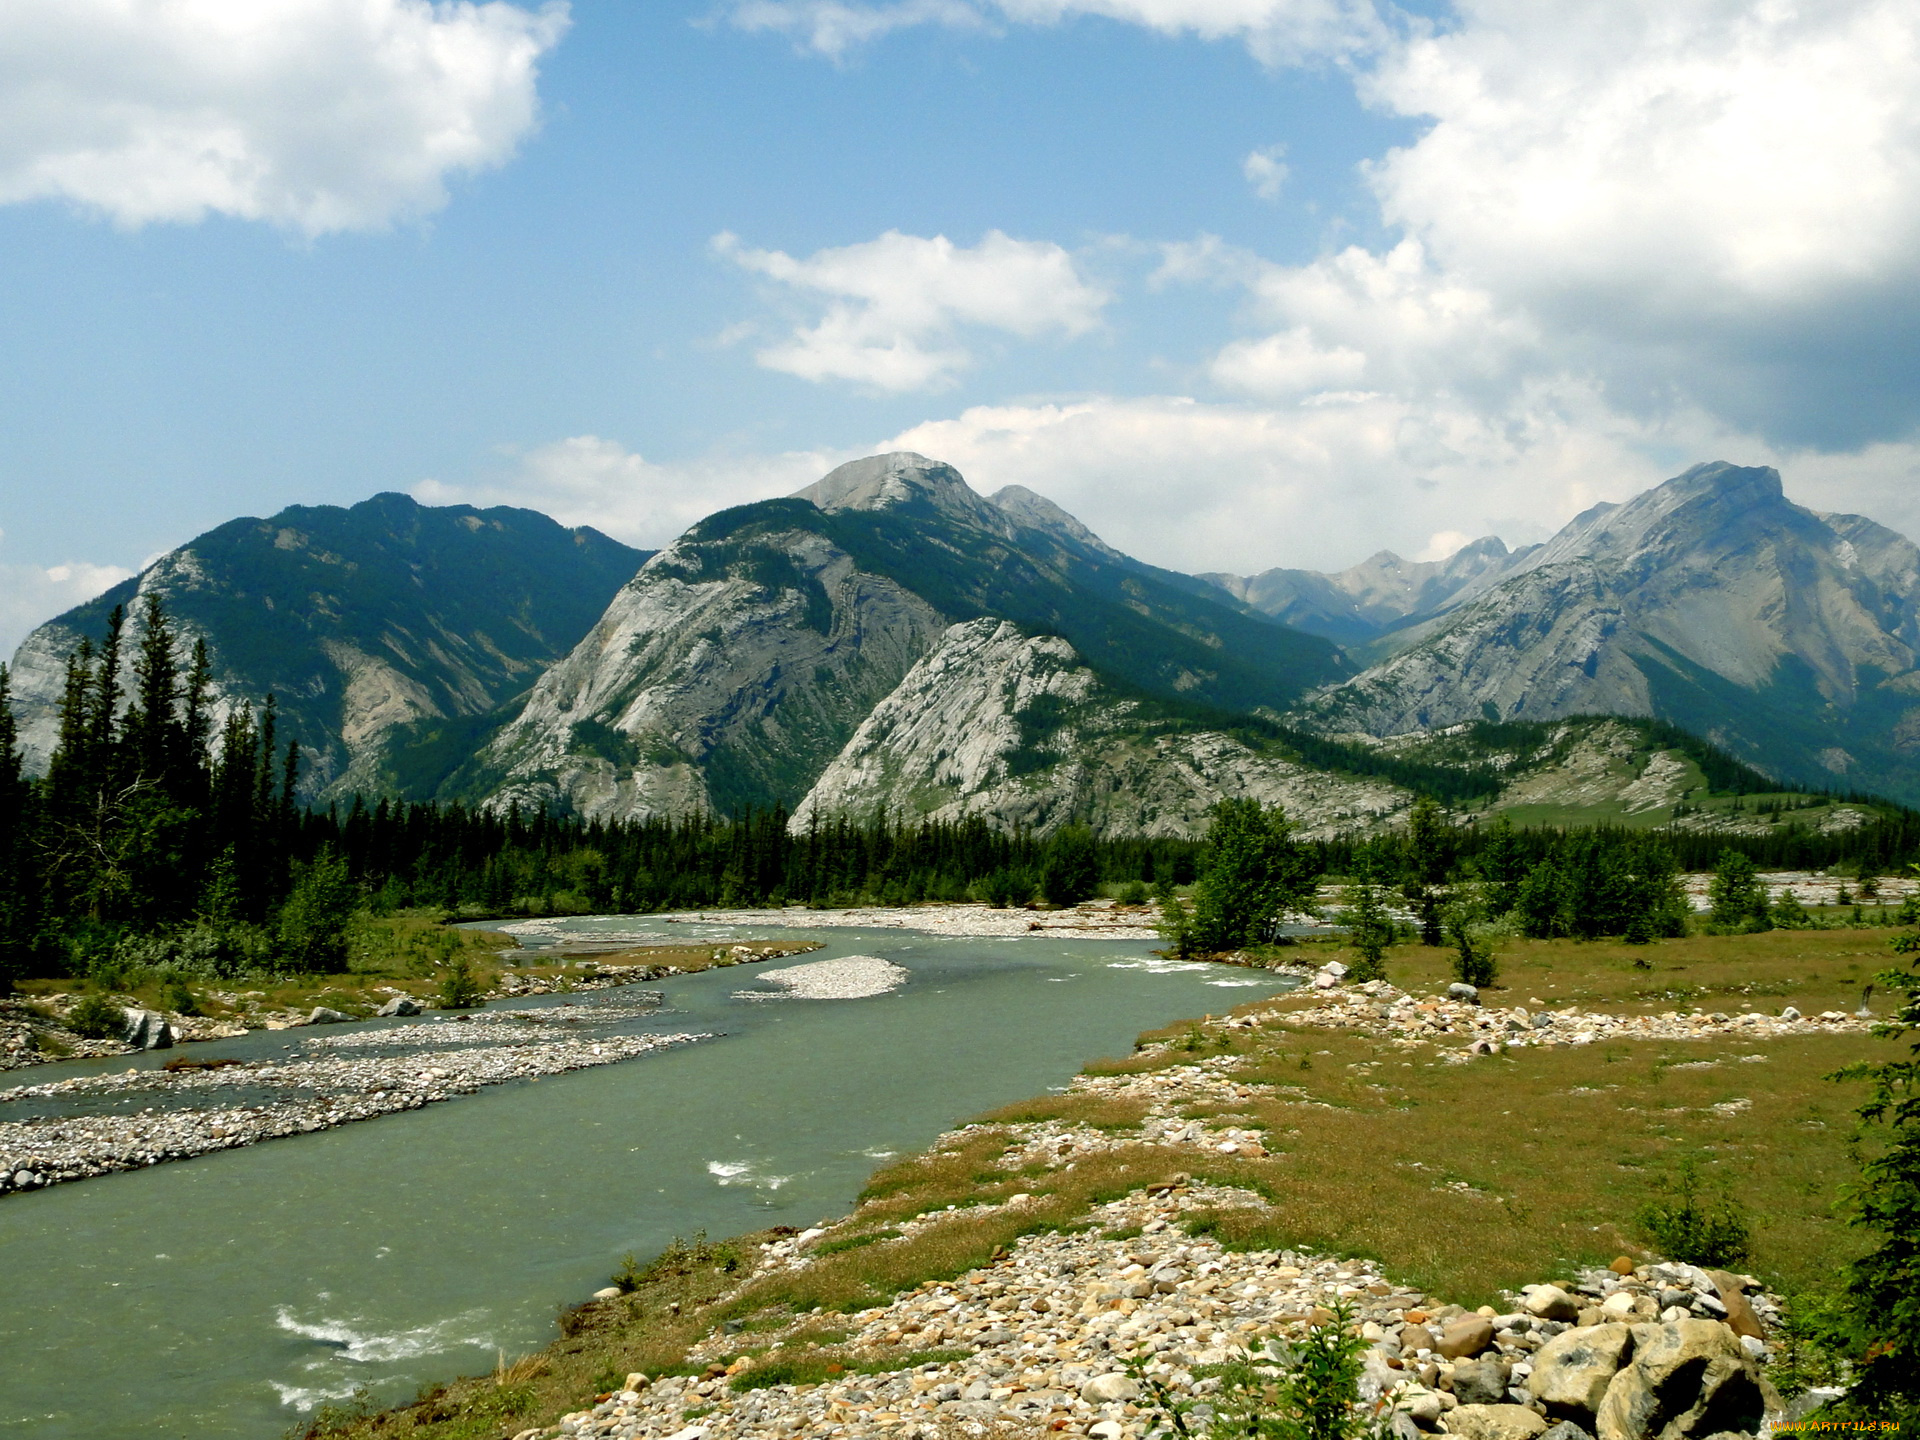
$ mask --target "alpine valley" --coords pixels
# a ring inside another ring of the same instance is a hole
[[[1781,809],[1819,826],[1860,824],[1867,809],[1824,792],[1869,793],[1920,804],[1920,549],[1870,520],[1792,505],[1773,470],[1702,464],[1624,504],[1594,506],[1547,543],[1513,551],[1491,536],[1438,563],[1407,562],[1385,551],[1346,571],[1183,576],[1123,556],[1045,498],[1016,486],[982,498],[949,465],[902,452],[846,464],[794,496],[720,511],[651,555],[524,510],[425,507],[398,495],[232,522],[159,559],[136,579],[39,627],[13,659],[15,701],[30,762],[44,763],[56,737],[66,655],[102,630],[110,607],[158,594],[186,637],[207,643],[222,704],[277,697],[282,723],[301,739],[310,801],[374,795],[539,808],[601,820],[784,807],[798,828],[836,819],[981,818],[1039,832],[1082,821],[1104,834],[1193,835],[1221,797],[1281,802],[1309,835],[1392,826],[1424,791],[1463,814],[1508,813],[1518,822],[1748,827],[1761,822],[1733,796],[1777,793]]]

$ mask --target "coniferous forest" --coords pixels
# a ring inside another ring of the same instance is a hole
[[[44,777],[27,776],[0,667],[0,979],[162,970],[209,977],[326,972],[344,962],[347,926],[356,913],[428,909],[459,916],[656,911],[709,906],[909,904],[927,900],[1074,901],[1116,884],[1131,898],[1191,882],[1208,861],[1205,845],[1185,838],[1099,838],[1073,827],[1049,837],[997,831],[980,820],[907,826],[842,820],[795,834],[780,810],[725,817],[706,814],[615,823],[384,799],[315,811],[299,803],[301,744],[279,724],[271,695],[252,705],[215,704],[204,646],[187,660],[161,604],[149,596],[133,655],[123,658],[124,615],[116,610],[100,640],[84,642],[68,660],[56,747]],[[1920,851],[1920,818],[1908,812],[1838,835],[1803,830],[1736,838],[1679,831],[1517,830],[1503,823],[1451,826],[1428,801],[1406,834],[1302,844],[1300,864],[1313,875],[1367,875],[1400,892],[1416,910],[1462,879],[1479,882],[1495,913],[1516,913],[1527,934],[1589,936],[1676,923],[1670,884],[1679,870],[1715,868],[1731,850],[1762,868],[1815,868],[1849,862],[1863,874],[1884,873]]]

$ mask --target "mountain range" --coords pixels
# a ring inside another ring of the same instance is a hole
[[[846,464],[795,495],[717,512],[655,554],[522,510],[424,506],[399,495],[230,522],[162,558],[133,580],[35,630],[14,658],[14,687],[31,764],[43,765],[54,738],[65,655],[117,605],[159,593],[187,637],[207,640],[224,704],[274,695],[306,752],[310,800],[377,794],[539,807],[605,819],[785,806],[798,827],[842,817],[964,817],[1041,830],[1083,820],[1108,833],[1192,833],[1220,797],[1282,802],[1313,834],[1390,825],[1426,790],[1467,811],[1701,825],[1747,823],[1705,802],[1715,790],[1848,788],[1920,803],[1920,550],[1873,521],[1793,506],[1773,470],[1702,464],[1622,505],[1594,506],[1547,543],[1512,551],[1490,536],[1441,561],[1407,561],[1384,551],[1343,572],[1181,575],[1124,556],[1046,498],[1019,486],[980,496],[949,465],[901,452]],[[1820,824],[1858,823],[1858,808],[1827,805]]]

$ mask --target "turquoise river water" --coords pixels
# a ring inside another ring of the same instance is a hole
[[[912,972],[894,993],[853,1001],[737,1000],[767,966],[729,968],[660,982],[670,1009],[625,1029],[726,1032],[721,1039],[570,1074],[497,1086],[419,1111],[0,1199],[0,1438],[275,1437],[317,1403],[367,1386],[380,1399],[407,1399],[425,1382],[480,1370],[549,1342],[556,1310],[602,1286],[624,1252],[645,1256],[698,1229],[719,1236],[844,1213],[872,1169],[974,1113],[1064,1084],[1088,1058],[1126,1052],[1138,1031],[1270,994],[1280,982],[1241,971],[1161,961],[1140,941],[938,939],[893,931],[777,931],[758,935],[824,940],[826,949],[776,966],[852,954],[882,955]],[[195,1057],[281,1048],[302,1031],[193,1046]],[[758,938],[755,932],[675,926],[672,938]],[[68,1063],[6,1077],[36,1083],[95,1068]],[[570,921],[570,935],[637,923]]]

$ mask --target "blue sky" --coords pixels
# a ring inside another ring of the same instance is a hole
[[[1905,6],[1473,4],[1421,14],[1350,0],[781,0],[430,6],[419,0],[206,0],[170,7],[18,0],[0,22],[0,654],[38,621],[223,519],[401,489],[429,500],[524,504],[654,545],[711,508],[798,487],[832,462],[903,446],[955,461],[982,490],[1017,481],[1055,497],[1124,549],[1182,569],[1338,568],[1382,546],[1434,556],[1476,533],[1535,540],[1595,499],[1619,499],[1701,458],[1780,464],[1794,496],[1916,531],[1917,24]]]

